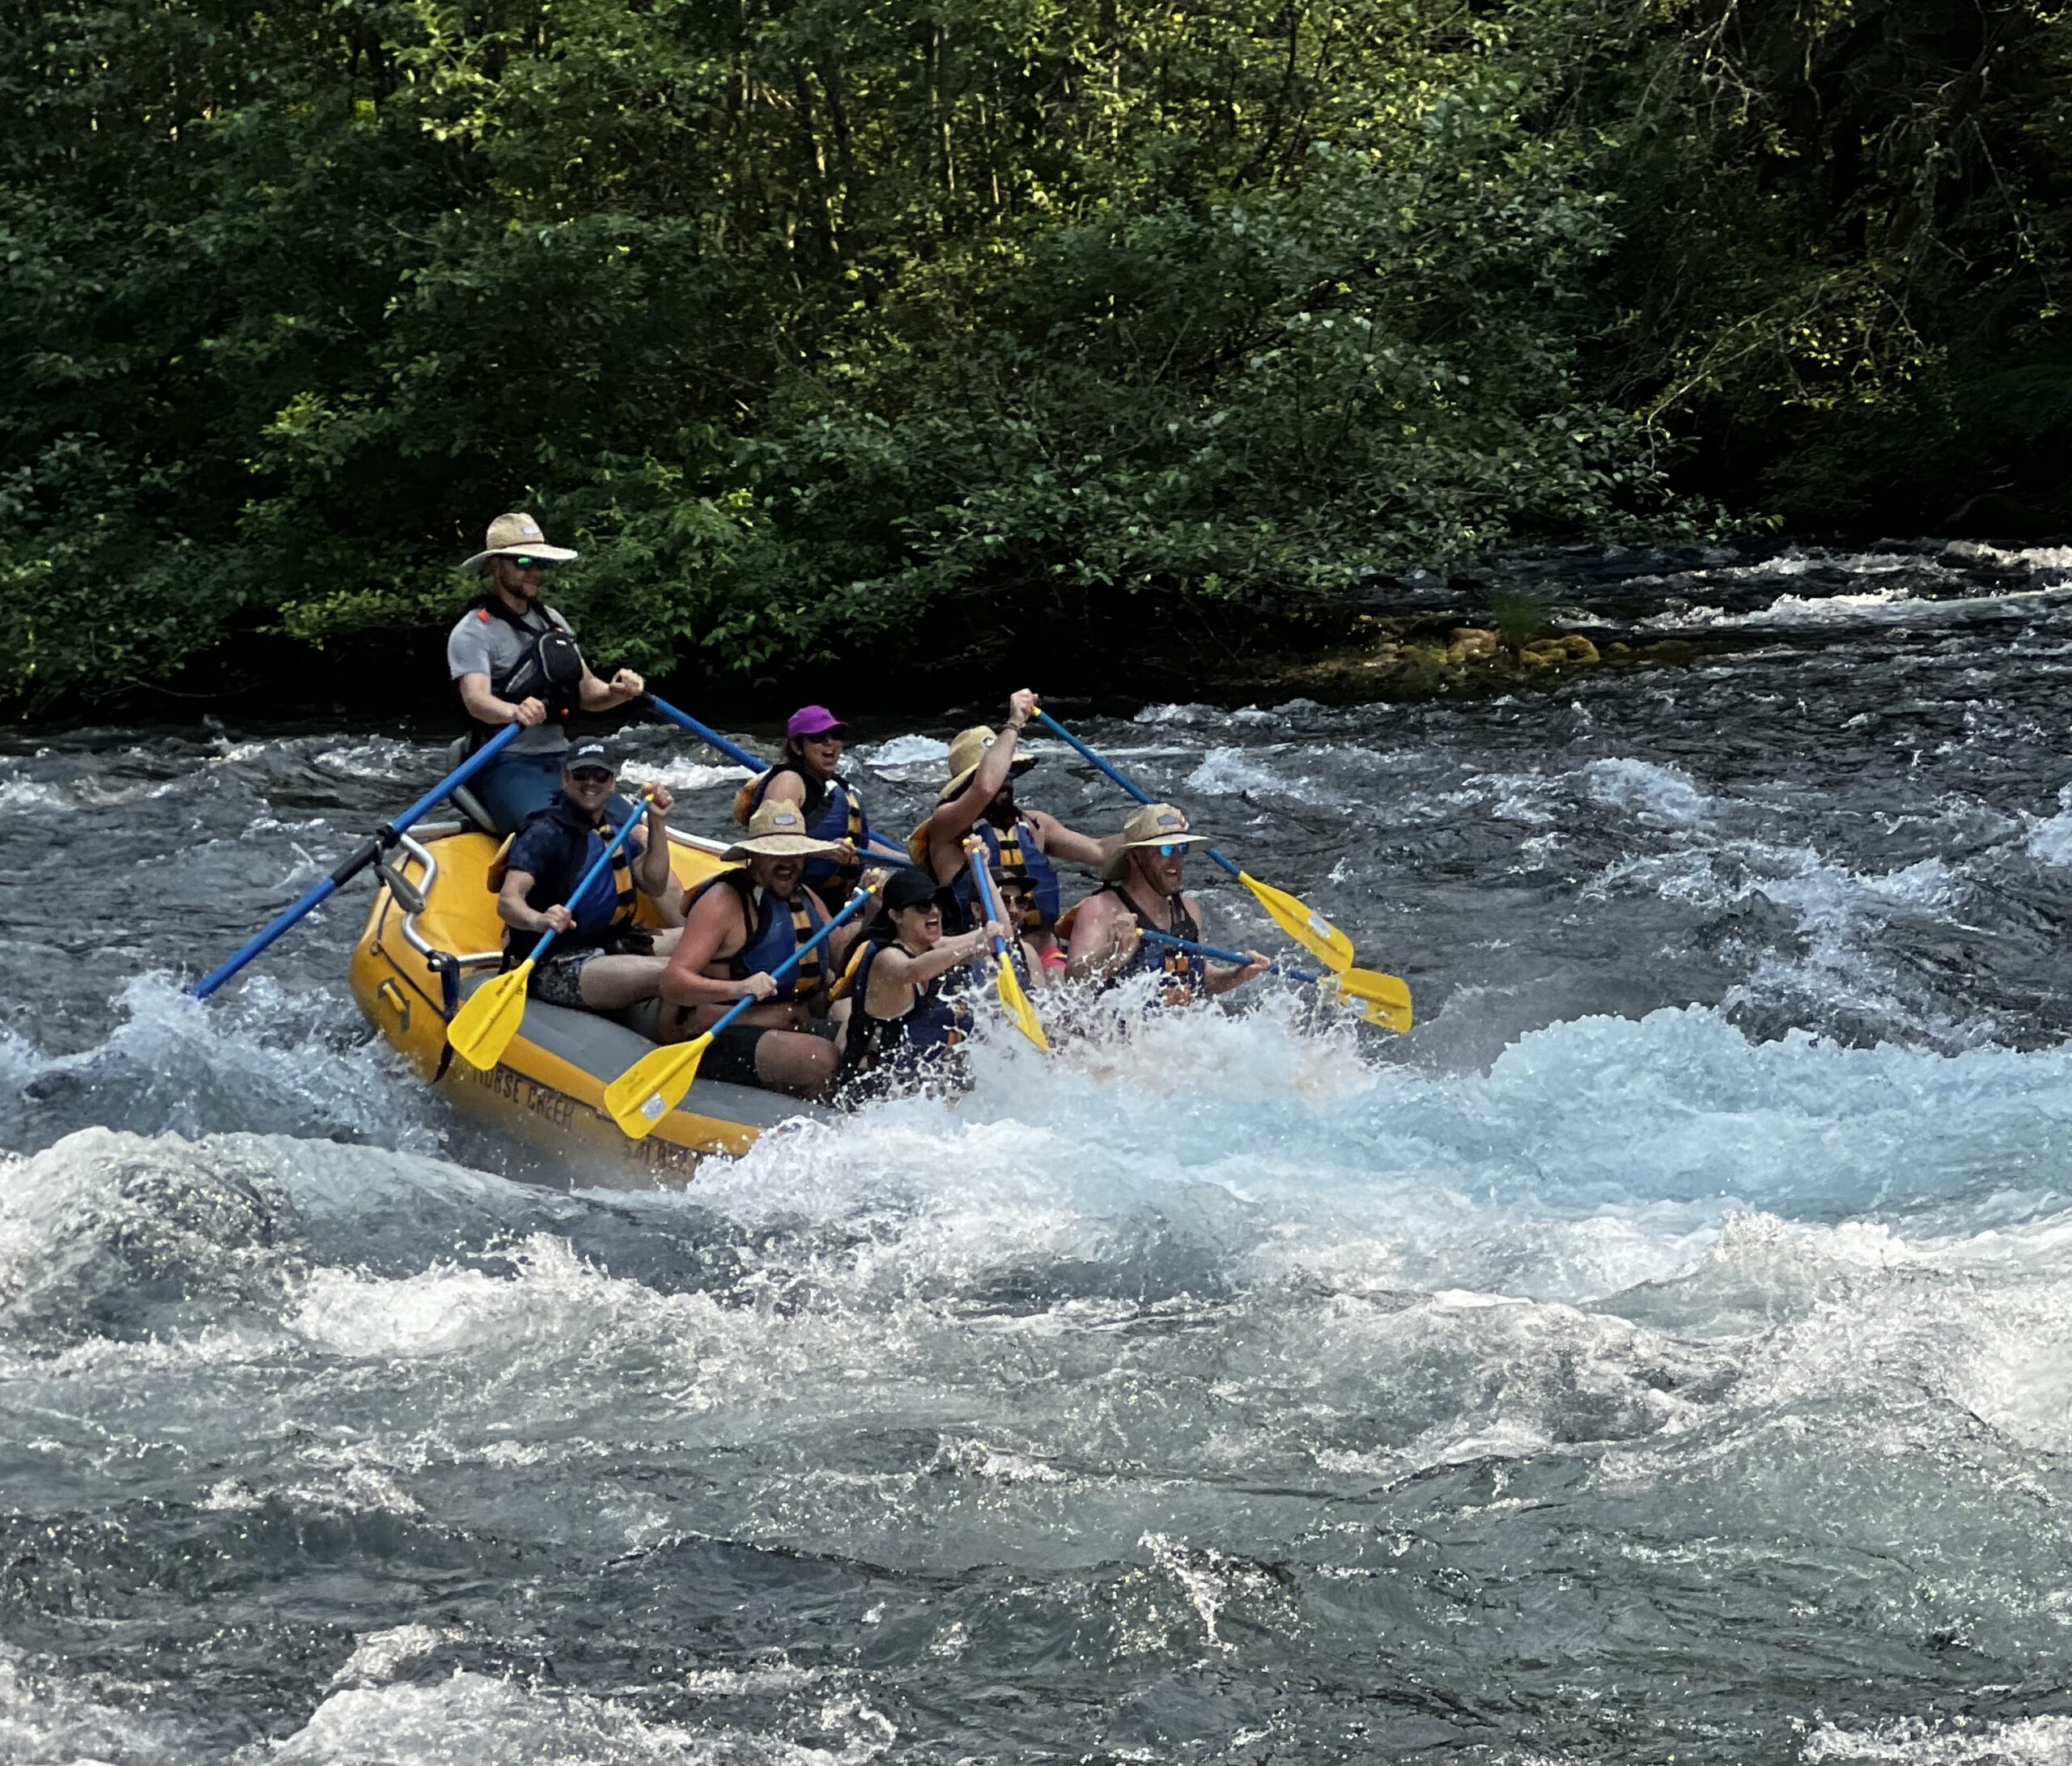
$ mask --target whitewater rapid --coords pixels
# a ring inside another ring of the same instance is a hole
[[[569,1187],[429,1098],[351,1017],[342,968],[363,903],[336,903],[248,982],[204,1007],[178,988],[438,770],[434,732],[91,730],[0,750],[0,1760],[57,1763],[1288,1760],[2072,1761],[2066,1452],[2072,1448],[2072,1072],[2057,931],[2072,899],[2072,769],[2055,744],[2072,615],[2050,589],[2072,559],[1948,551],[1650,562],[1569,588],[1630,622],[1737,634],[1690,668],[1569,676],[1555,692],[1411,707],[1163,705],[1073,721],[1268,875],[1302,890],[1417,990],[1420,1028],[1398,1043],[1329,1021],[1289,988],[1051,1060],[991,1035],[963,1105],[914,1100],[775,1136],[678,1193]],[[951,720],[864,743],[873,805],[898,828],[932,794]],[[646,728],[634,762],[715,828],[739,774]],[[1025,794],[1081,826],[1120,815],[1097,779],[1051,749]],[[1268,936],[1246,900],[1203,880],[1216,925],[1246,942]]]

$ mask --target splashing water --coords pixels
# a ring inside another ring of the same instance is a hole
[[[1741,561],[1639,557],[1564,579],[1560,599],[1735,643],[1690,669],[1571,673],[1552,692],[1416,706],[1161,707],[1079,727],[1267,877],[1299,890],[1418,991],[1419,1030],[1386,1044],[1272,983],[1233,1011],[1156,1018],[1043,1060],[1011,1037],[983,1036],[971,1097],[905,1100],[775,1137],[677,1194],[530,1185],[514,1152],[454,1120],[357,1023],[342,979],[360,905],[338,902],[206,1008],[177,990],[439,771],[433,733],[95,732],[0,754],[0,953],[14,1004],[0,1032],[0,1758],[36,1763],[1089,1760],[2037,1762],[2072,1759],[2065,1460],[2072,1444],[2072,1085],[2057,928],[2072,897],[2057,696],[2072,643],[2056,554],[1955,548]],[[859,770],[881,826],[918,821],[938,783],[946,728],[868,730]],[[643,726],[630,771],[670,781],[684,826],[720,833],[739,773]],[[1098,832],[1125,808],[1081,762],[1047,745],[1024,800]],[[1197,878],[1218,941],[1270,944],[1249,896]]]

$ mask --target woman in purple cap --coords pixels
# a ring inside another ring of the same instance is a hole
[[[849,729],[826,707],[815,705],[800,708],[787,722],[784,756],[777,765],[741,788],[732,807],[736,821],[745,826],[765,800],[799,805],[811,838],[843,843],[839,854],[809,860],[804,882],[832,911],[839,911],[856,888],[861,872],[860,853],[871,835],[861,793],[839,772]]]

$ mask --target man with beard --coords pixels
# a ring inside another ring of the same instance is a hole
[[[1072,979],[1098,979],[1110,986],[1133,974],[1149,972],[1160,976],[1160,1002],[1176,1006],[1229,991],[1266,973],[1271,960],[1253,950],[1245,967],[1212,966],[1199,953],[1140,936],[1147,929],[1199,943],[1204,940],[1204,915],[1199,901],[1183,889],[1186,848],[1208,838],[1191,832],[1185,816],[1170,804],[1156,803],[1138,809],[1127,819],[1119,843],[1103,867],[1104,888],[1073,909],[1068,957]]]
[[[839,1068],[837,1045],[813,1031],[813,1006],[825,1004],[831,977],[839,972],[839,951],[816,948],[781,982],[774,974],[826,923],[829,915],[803,879],[808,859],[835,853],[839,843],[813,838],[796,804],[767,800],[753,812],[745,835],[724,855],[732,868],[718,872],[690,896],[683,927],[659,987],[664,1003],[658,1040],[673,1042],[698,1036],[743,998],[758,1001],[717,1035],[702,1062],[703,1076],[810,1097],[825,1088]],[[841,942],[847,927],[829,941]]]
[[[957,932],[980,924],[986,919],[962,843],[974,831],[983,840],[993,870],[1023,872],[1034,885],[1041,923],[1054,926],[1061,910],[1056,862],[1061,860],[1098,871],[1120,838],[1097,839],[1072,830],[1043,811],[1023,809],[1017,804],[1013,779],[1036,764],[1034,757],[1017,754],[1020,734],[1036,708],[1036,694],[1025,688],[1012,694],[1006,722],[998,732],[980,725],[961,732],[950,744],[949,776],[931,818],[909,838],[910,855],[940,883],[951,889],[957,913]]]
[[[620,669],[607,684],[584,663],[568,621],[540,599],[546,571],[577,558],[575,551],[549,545],[532,516],[517,512],[499,516],[488,528],[485,548],[461,567],[468,574],[488,576],[488,587],[469,606],[448,635],[447,663],[469,719],[476,747],[513,723],[523,731],[468,787],[500,834],[508,834],[554,799],[569,740],[563,723],[572,709],[602,712],[638,698],[646,690],[641,675]]]

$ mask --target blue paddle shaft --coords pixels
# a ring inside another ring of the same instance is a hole
[[[1105,758],[1072,733],[1051,716],[1039,708],[1035,714],[1038,720],[1140,804],[1149,804],[1156,800]],[[1241,867],[1215,847],[1206,847],[1206,855],[1233,877],[1242,876]]]
[[[588,867],[570,895],[570,902],[582,899],[597,878],[609,868],[620,847],[627,841],[635,826],[644,818],[647,797],[643,796],[624,823],[621,825],[597,860]],[[538,940],[527,960],[535,964],[558,935],[555,928],[550,927]]]
[[[1141,936],[1208,957],[1240,966],[1248,966],[1254,959],[1246,954],[1200,944],[1152,928],[1141,928]],[[1314,985],[1320,978],[1314,972],[1289,969],[1276,962],[1270,966],[1271,971],[1301,983]]]
[[[874,891],[861,887],[852,894],[843,908],[803,945],[799,945],[792,956],[770,972],[773,980],[781,980],[797,966],[805,956],[826,940],[834,931],[872,898]],[[705,1034],[714,1038],[751,1005],[761,1003],[753,994],[737,1000]]]
[[[973,855],[969,860],[983,898],[983,904],[988,919],[1004,925],[1006,918],[1000,908],[989,864],[984,862],[983,851]],[[1007,959],[1008,946],[1004,937],[996,935],[991,941],[995,954],[1003,961]]]
[[[649,694],[649,702],[655,709],[740,765],[759,774],[768,770],[769,765],[659,696]]]
[[[445,796],[474,775],[518,736],[521,727],[514,724],[506,728],[427,794],[347,856],[333,871],[189,990],[193,998],[208,998],[304,916],[380,856],[388,845],[427,814]]]
[[[650,694],[648,698],[655,709],[740,765],[758,775],[770,770],[770,765],[658,696]],[[891,847],[873,835],[869,837],[877,851],[902,864],[910,862],[910,856],[905,851]]]

